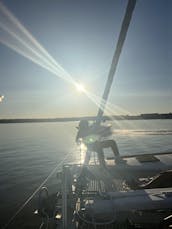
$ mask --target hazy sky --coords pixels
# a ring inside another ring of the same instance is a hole
[[[106,82],[107,76],[119,33],[127,2],[126,0],[33,0],[26,1],[20,0],[3,0],[2,2],[59,64],[78,82],[82,82],[86,89],[97,96],[101,96]],[[122,52],[110,95],[109,102],[131,114],[158,112],[172,112],[172,18],[171,14],[172,8],[172,1],[168,0],[138,0],[136,6]],[[96,115],[97,111],[97,106],[86,95],[78,93],[73,85],[67,82],[9,48],[0,42],[0,94],[5,96],[0,105],[0,118],[7,118],[62,117],[92,115]],[[0,40],[4,40],[15,44],[15,38],[8,31],[15,30],[0,10]],[[121,110],[113,107],[114,114],[121,114]],[[17,35],[20,39],[20,32],[17,30]],[[21,42],[18,41],[19,49]]]

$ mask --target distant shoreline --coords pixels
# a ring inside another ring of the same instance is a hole
[[[31,123],[50,122],[70,122],[74,121],[87,120],[92,121],[96,120],[96,116],[84,116],[86,117],[82,117],[58,118],[42,118],[24,119],[0,119],[0,124],[7,123]],[[149,114],[131,115],[115,115],[110,117],[106,116],[103,116],[103,121],[107,121],[112,119],[119,120],[141,120],[160,119],[172,119],[172,113],[165,113],[161,114],[157,113],[149,113]]]

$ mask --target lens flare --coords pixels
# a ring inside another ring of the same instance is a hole
[[[7,8],[1,1],[0,3],[0,31],[1,33],[0,42],[8,47],[12,49],[16,52],[36,63],[48,70],[52,73],[66,81],[73,84],[75,83],[75,81],[71,76],[48,52],[33,36],[21,23]]]
[[[77,82],[47,51],[36,39],[22,24],[10,11],[1,1],[0,3],[0,43],[6,46],[21,55],[47,70],[56,76],[62,79],[66,82],[72,85],[76,88],[78,92],[83,93],[98,107],[101,107],[103,109],[106,102],[104,100],[104,106],[102,102],[101,104],[102,98],[97,96],[86,89],[82,84]],[[110,116],[114,114],[114,110],[110,104],[106,104],[106,111]],[[3,97],[0,97],[0,103],[3,99]]]
[[[4,96],[2,95],[0,95],[0,101],[1,103],[4,98]]]
[[[85,87],[83,87],[85,86],[80,83],[76,83],[76,85],[75,85],[78,92],[82,93],[86,91]]]

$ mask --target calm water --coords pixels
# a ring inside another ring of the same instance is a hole
[[[76,127],[78,123],[45,123],[11,124],[1,124],[0,127],[0,209],[12,209],[15,205],[20,206],[41,183],[48,175],[56,165],[62,161],[68,153],[68,156],[65,162],[77,161],[80,159],[79,152],[75,144]],[[114,135],[121,154],[163,152],[172,151],[172,120],[152,120],[142,121],[119,121],[113,123]],[[55,175],[48,181],[55,190]]]

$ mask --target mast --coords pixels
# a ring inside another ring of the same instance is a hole
[[[132,16],[136,4],[136,0],[129,0],[128,3],[125,14],[122,24],[121,29],[115,51],[112,61],[105,88],[101,101],[96,120],[96,124],[99,125],[101,122],[102,118],[106,105],[106,104],[109,94],[112,84],[114,76],[116,72],[117,66],[122,49],[127,33],[128,29]]]

